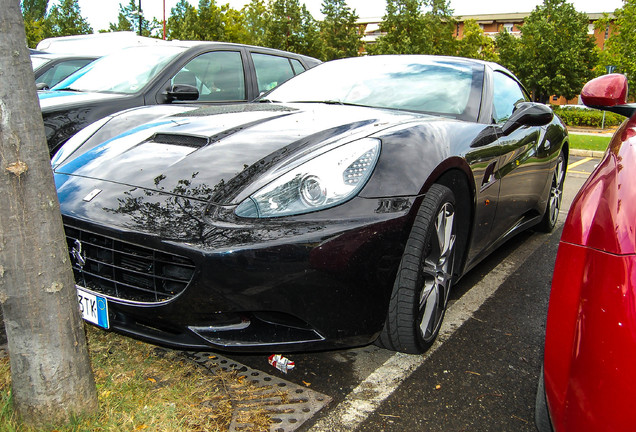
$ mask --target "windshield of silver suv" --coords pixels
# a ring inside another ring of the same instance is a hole
[[[129,94],[137,93],[157,75],[170,61],[186,48],[180,47],[149,47],[133,47],[121,50],[102,58],[56,85],[50,90],[66,90],[86,92],[95,92]]]

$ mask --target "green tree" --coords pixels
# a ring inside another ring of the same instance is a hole
[[[217,6],[214,0],[200,0],[197,8],[190,6],[186,0],[181,0],[172,10],[172,15],[168,20],[168,33],[171,39],[189,40],[210,41],[225,41],[225,20],[224,15],[227,11],[227,7],[221,7]]]
[[[298,37],[299,41],[299,45],[293,49],[295,52],[317,58],[324,58],[324,48],[325,44],[321,36],[319,23],[314,18],[304,4],[301,8],[301,20]]]
[[[186,26],[186,22],[192,18],[188,18],[192,16],[196,17],[196,9],[186,0],[179,0],[175,7],[172,8],[170,15],[167,20],[167,35],[168,39],[173,39],[184,40],[186,39],[185,35],[187,31]]]
[[[199,0],[198,13],[198,19],[196,23],[193,27],[194,33],[190,39],[206,41],[221,41],[225,40],[224,35],[224,22],[222,9],[218,6],[214,0]]]
[[[54,37],[74,35],[89,34],[93,33],[93,30],[86,19],[82,17],[79,5],[77,0],[61,0],[60,4],[52,7],[46,19],[46,24],[45,37]]]
[[[301,45],[300,37],[302,21],[301,18],[301,9],[298,0],[275,0],[270,3],[269,10],[269,23],[266,29],[264,41],[264,45],[274,48],[279,49],[297,52]]]
[[[495,43],[492,38],[486,36],[475,20],[466,20],[464,23],[463,36],[459,43],[458,55],[464,57],[484,60],[489,61],[498,61],[499,57],[496,52],[495,47]]]
[[[564,0],[544,0],[543,4],[536,7],[531,13],[521,28],[521,34],[515,64],[509,66],[532,92],[535,100],[546,103],[551,95],[563,96],[570,100],[578,94],[586,81],[593,77],[593,70],[598,58],[597,49],[592,38],[588,33],[588,19],[587,14],[575,11],[575,7]]]
[[[500,32],[496,35],[495,42],[496,50],[498,54],[500,64],[514,72],[517,72],[517,66],[520,62],[520,46],[521,42],[520,39],[512,35],[503,27]]]
[[[241,11],[244,18],[244,27],[248,36],[246,43],[254,45],[264,45],[269,21],[269,11],[263,0],[251,0],[249,4],[245,5]]]
[[[46,13],[48,6],[48,0],[21,0],[21,6],[23,17],[28,17],[32,19],[45,19]]]
[[[27,19],[27,17],[24,17],[24,23],[25,31],[27,46],[31,48],[35,48],[40,41],[45,38],[42,24],[43,26],[43,20],[35,20]]]
[[[408,54],[421,53],[425,43],[420,36],[424,33],[424,27],[422,11],[424,0],[387,0],[386,12],[380,25],[380,31],[386,34],[378,38],[375,44],[368,47],[369,54]]]
[[[605,45],[605,50],[601,52],[597,74],[602,74],[606,73],[606,66],[612,65],[617,67],[615,71],[626,74],[628,78],[630,95],[632,97],[636,97],[636,0],[624,0],[623,6],[614,12],[615,20],[612,25],[608,17],[604,20],[599,20],[598,25],[605,29],[608,26],[612,26],[612,31]]]
[[[242,11],[238,11],[230,7],[227,3],[226,5],[222,6],[221,11],[223,16],[224,38],[223,40],[227,42],[242,43],[253,44],[249,30],[246,24],[246,18]]]
[[[426,3],[430,9],[424,16],[424,40],[429,42],[422,53],[426,54],[447,55],[456,55],[458,42],[454,35],[457,22],[453,17],[453,11],[450,7],[450,0],[430,0]]]
[[[118,20],[117,24],[113,23],[109,23],[109,31],[113,32],[116,31],[135,31],[133,24],[127,17],[123,12],[121,4],[120,5],[120,11],[118,15]]]
[[[358,56],[361,48],[363,44],[359,30],[356,22],[358,18],[357,14],[348,7],[345,0],[323,0],[321,11],[324,16],[323,20],[320,24],[321,37],[324,42],[324,51],[323,60],[331,60],[340,58]]]
[[[25,32],[27,39],[27,45],[30,47],[35,47],[44,37],[46,12],[48,5],[48,0],[23,0],[21,3],[21,8],[24,21]]]
[[[452,55],[456,54],[457,44],[453,35],[456,22],[452,16],[452,11],[447,0],[387,0],[386,13],[379,28],[387,34],[379,38],[377,42],[368,48],[369,54],[431,54]],[[431,8],[428,12],[423,13],[423,7]]]
[[[119,6],[118,23],[110,23],[109,27],[109,31],[132,31],[139,34],[140,18],[141,16],[141,36],[150,36],[155,29],[161,24],[155,20],[152,23],[145,18],[143,14],[143,8],[140,13],[136,0],[130,0],[127,6],[124,7],[120,2]]]

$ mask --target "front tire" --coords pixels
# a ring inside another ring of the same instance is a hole
[[[538,226],[540,231],[549,233],[553,231],[556,225],[562,200],[564,182],[566,170],[565,158],[562,150],[558,157],[553,176],[546,210],[542,219]]]
[[[431,346],[438,335],[447,306],[452,280],[456,238],[455,198],[453,192],[444,185],[434,184],[426,194],[417,214],[399,266],[390,301],[386,322],[376,344],[387,349],[413,354],[423,353]]]

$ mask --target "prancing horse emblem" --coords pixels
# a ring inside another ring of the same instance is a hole
[[[86,263],[86,254],[82,249],[82,245],[79,240],[75,240],[74,245],[70,253],[71,257],[72,257],[79,268],[82,269]]]

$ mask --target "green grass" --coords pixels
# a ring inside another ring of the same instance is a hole
[[[573,149],[592,150],[601,151],[605,151],[609,143],[611,137],[607,136],[595,136],[589,135],[569,134],[570,142],[570,148]]]
[[[124,431],[201,432],[219,432],[228,430],[235,407],[239,404],[254,400],[253,393],[263,390],[235,372],[221,372],[213,374],[184,357],[179,352],[160,348],[113,333],[103,331],[87,325],[88,344],[99,400],[99,413],[92,417],[77,418],[54,431],[61,432],[117,432]],[[0,358],[0,432],[50,432],[48,428],[43,429],[28,427],[20,422],[13,410],[11,392],[9,358]],[[269,430],[270,418],[263,410],[256,409],[246,412],[249,417],[245,422],[254,424],[254,430]],[[216,357],[210,353],[211,360]]]

